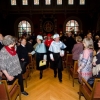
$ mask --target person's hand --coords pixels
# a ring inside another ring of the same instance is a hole
[[[10,76],[6,78],[10,81],[11,81],[15,78],[12,76]]]
[[[60,54],[61,57],[65,56],[63,55],[65,54]]]
[[[50,59],[53,61],[54,61],[54,59]]]
[[[95,62],[91,63],[95,66],[96,66],[96,63]]]
[[[24,61],[26,59],[22,58],[21,61]]]
[[[48,61],[44,59],[43,62],[44,62]]]
[[[78,68],[77,72],[80,73],[80,68]]]

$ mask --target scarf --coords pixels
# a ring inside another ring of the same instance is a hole
[[[5,46],[5,48],[9,53],[10,54],[13,56],[16,55],[16,52],[14,47],[10,48],[7,46]]]

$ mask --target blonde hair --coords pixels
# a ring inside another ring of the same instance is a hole
[[[76,42],[82,42],[82,40],[81,36],[77,36],[76,38]]]
[[[93,49],[93,44],[91,40],[87,38],[86,38],[82,41],[86,44],[86,48]]]

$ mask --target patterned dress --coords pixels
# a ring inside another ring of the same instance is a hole
[[[79,80],[81,83],[81,78],[83,78],[87,81],[92,75],[92,64],[93,54],[93,50],[89,49],[86,49],[80,54],[78,62],[78,67],[80,67],[81,65],[82,69],[80,71],[79,76]]]

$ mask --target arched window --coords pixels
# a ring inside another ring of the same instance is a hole
[[[31,26],[29,22],[24,20],[22,21],[18,24],[18,29],[19,37],[21,37],[23,33],[24,34],[31,34]]]
[[[66,33],[71,32],[69,31],[74,31],[76,35],[79,30],[79,25],[77,21],[75,20],[71,20],[67,22],[66,27]]]

